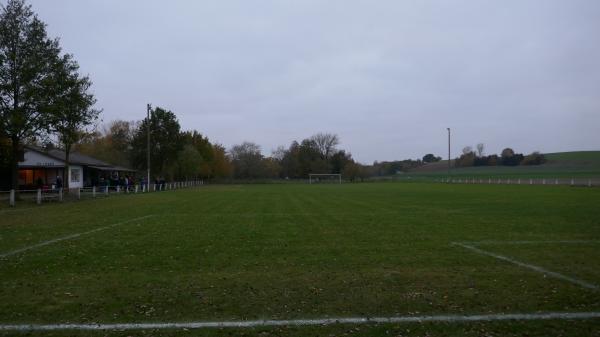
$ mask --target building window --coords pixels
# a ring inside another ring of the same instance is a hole
[[[80,173],[80,169],[78,168],[71,168],[70,173],[71,171],[71,181],[72,183],[76,183],[80,182],[81,178]]]

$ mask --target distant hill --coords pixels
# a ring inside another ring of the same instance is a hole
[[[545,164],[534,166],[486,166],[455,168],[452,161],[451,173],[453,176],[478,177],[558,177],[600,177],[600,151],[577,151],[575,152],[561,152],[544,154],[547,160]],[[420,176],[446,176],[448,168],[448,160],[427,164],[412,170],[405,174]]]

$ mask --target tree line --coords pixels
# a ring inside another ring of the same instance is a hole
[[[505,166],[532,165],[540,165],[546,162],[544,155],[537,151],[525,156],[521,153],[517,153],[511,148],[504,148],[499,157],[497,154],[485,155],[484,153],[485,145],[482,143],[478,143],[475,150],[470,145],[463,148],[461,156],[455,160],[455,166],[458,167],[483,166],[496,166],[500,165]]]

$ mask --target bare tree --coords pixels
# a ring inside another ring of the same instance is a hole
[[[260,146],[251,142],[245,142],[238,145],[234,145],[229,151],[234,171],[234,176],[237,178],[247,179],[258,178],[263,174],[263,167],[262,163],[263,159],[261,152]]]
[[[478,157],[482,157],[483,156],[485,147],[483,143],[478,143],[476,147],[477,149],[477,155]]]
[[[329,159],[331,155],[335,152],[335,148],[339,143],[339,139],[336,134],[324,133],[317,133],[310,138],[316,145],[319,152],[323,160],[324,159]]]

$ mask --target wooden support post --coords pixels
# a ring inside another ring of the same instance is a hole
[[[13,189],[10,190],[9,205],[11,207],[15,207],[15,190]]]
[[[38,205],[42,203],[41,194],[41,189],[37,189],[37,193],[36,202]]]

